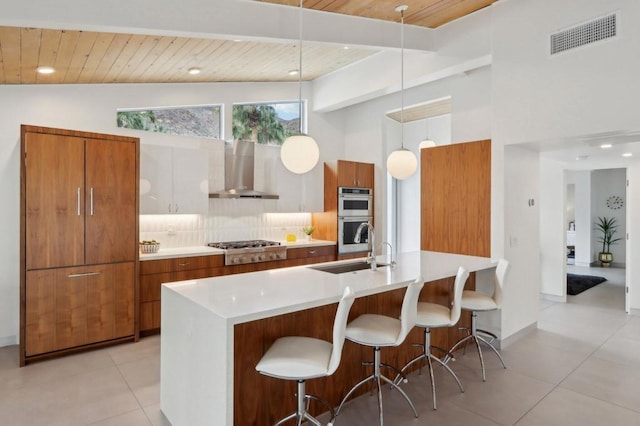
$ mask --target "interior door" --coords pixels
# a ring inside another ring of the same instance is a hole
[[[135,259],[137,247],[136,222],[136,157],[135,144],[131,142],[118,142],[96,139],[86,139],[86,201],[85,205],[86,215],[86,264],[108,263],[126,261]]]
[[[37,133],[26,133],[25,184],[26,208],[26,270],[45,268],[80,265],[84,263],[84,144],[83,138]]]

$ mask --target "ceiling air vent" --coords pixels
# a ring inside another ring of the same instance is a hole
[[[568,29],[551,35],[551,55],[555,54],[578,47],[616,36],[617,32],[616,18],[617,14],[611,14]]]

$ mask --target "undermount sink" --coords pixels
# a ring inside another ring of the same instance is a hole
[[[355,271],[370,269],[371,265],[367,263],[362,261],[355,262],[345,263],[335,265],[315,266],[308,267],[315,270],[337,274],[352,272],[357,272]],[[385,263],[378,263],[377,268],[389,266]]]

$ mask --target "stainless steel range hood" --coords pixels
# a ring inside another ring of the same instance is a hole
[[[209,194],[209,198],[234,198],[257,199],[279,199],[278,195],[264,193],[254,189],[254,171],[255,143],[251,141],[237,140],[225,147],[225,190],[214,192]]]

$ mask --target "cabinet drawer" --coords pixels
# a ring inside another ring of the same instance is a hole
[[[208,256],[199,256],[145,261],[140,262],[140,271],[141,275],[161,273],[209,268],[214,268],[224,266],[224,255],[210,255]]]
[[[140,302],[160,301],[161,285],[164,283],[218,276],[223,274],[223,268],[204,268],[204,269],[180,271],[176,271],[164,273],[140,275]]]
[[[299,248],[291,248],[287,249],[287,259],[294,259],[325,256],[330,256],[335,254],[336,246],[332,245],[327,246],[319,246]]]

